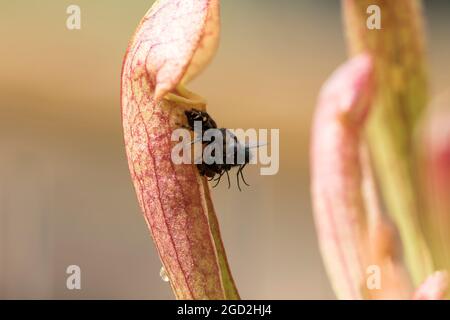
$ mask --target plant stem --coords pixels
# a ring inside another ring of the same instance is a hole
[[[398,226],[403,244],[405,259],[412,276],[415,285],[421,283],[433,270],[432,260],[426,244],[420,222],[420,217],[424,214],[417,186],[418,181],[413,144],[413,133],[419,117],[425,108],[427,97],[427,88],[424,53],[421,2],[414,0],[398,0],[394,1],[380,0],[343,0],[344,11],[351,53],[356,54],[363,51],[370,51],[375,60],[377,83],[377,95],[368,126],[367,135],[375,167],[387,209]],[[366,25],[367,9],[370,5],[377,5],[381,8],[382,30],[369,30]]]

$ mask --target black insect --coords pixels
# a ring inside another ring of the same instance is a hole
[[[244,177],[243,170],[250,160],[251,155],[249,146],[241,144],[233,133],[229,130],[225,128],[217,128],[216,122],[206,112],[193,109],[185,112],[189,128],[194,131],[196,130],[195,123],[197,122],[201,122],[201,132],[196,132],[201,137],[200,139],[204,147],[212,146],[216,143],[213,135],[209,141],[204,139],[206,130],[215,129],[220,131],[222,138],[222,153],[223,159],[222,163],[214,163],[210,164],[205,162],[205,159],[202,159],[202,163],[197,165],[200,174],[207,177],[209,181],[215,180],[216,184],[212,187],[215,187],[219,184],[222,177],[225,173],[227,175],[228,185],[230,189],[230,182],[229,171],[234,167],[238,167],[237,176],[237,184],[240,191],[241,191],[240,182],[240,176],[245,185],[249,186]],[[212,149],[211,157],[215,157],[215,149]]]

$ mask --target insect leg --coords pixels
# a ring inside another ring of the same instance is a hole
[[[248,186],[250,186],[245,180],[243,173],[243,169],[245,168],[246,164],[245,164],[241,166],[240,165],[238,172],[238,174],[239,172],[241,176],[244,183]]]
[[[224,172],[223,172],[219,175],[220,176],[213,181],[217,181],[215,185],[212,187],[214,188],[219,184],[222,176],[223,176]],[[213,180],[212,178],[211,180]]]
[[[228,183],[228,188],[229,190],[231,186],[230,179],[228,171],[229,170],[225,171],[227,175]]]
[[[239,176],[239,172],[240,168],[237,172],[236,176],[237,178],[237,183],[239,191],[242,191],[240,185]]]

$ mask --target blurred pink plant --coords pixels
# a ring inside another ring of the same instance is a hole
[[[368,165],[362,163],[368,160],[364,155],[364,149],[361,135],[372,102],[374,89],[373,72],[373,61],[369,55],[363,54],[352,59],[334,73],[321,90],[313,130],[312,157],[312,191],[319,242],[328,272],[335,290],[339,297],[347,299],[360,299],[368,295],[364,289],[366,281],[366,270],[372,263],[378,263],[379,267],[383,266],[382,272],[397,284],[389,289],[401,297],[406,297],[409,287],[402,265],[399,263],[391,228],[384,220],[377,207],[375,192],[368,169]],[[387,274],[393,272],[399,275],[398,279]]]
[[[448,289],[448,259],[441,263],[438,257],[448,257],[448,238],[437,240],[441,245],[431,245],[426,239],[432,238],[433,229],[440,228],[440,234],[450,235],[448,204],[449,182],[441,178],[449,175],[449,136],[430,135],[425,160],[429,189],[417,194],[419,180],[410,169],[414,167],[413,133],[426,89],[422,52],[420,1],[402,0],[391,2],[381,0],[367,1],[343,0],[350,42],[355,56],[336,71],[321,89],[314,122],[311,152],[312,190],[315,217],[320,247],[327,271],[338,299],[443,299]],[[370,32],[366,26],[366,8],[372,4],[379,5],[388,22],[386,29]],[[440,204],[423,208],[418,205],[431,198]],[[416,55],[416,60],[407,60],[399,65],[398,58]],[[428,220],[429,230],[420,223],[424,220]],[[394,44],[402,38],[404,46],[400,47]],[[400,106],[395,101],[404,101]],[[435,266],[444,271],[437,272]],[[450,126],[446,121],[443,126]]]
[[[450,94],[446,93],[439,96],[432,104],[422,127],[422,135],[420,140],[421,144],[420,148],[421,164],[423,168],[423,185],[422,192],[427,195],[425,200],[427,204],[427,208],[430,213],[424,217],[424,221],[426,233],[435,261],[436,268],[441,269],[450,270]]]

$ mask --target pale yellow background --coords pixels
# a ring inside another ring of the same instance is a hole
[[[1,0],[0,8],[0,298],[118,298],[173,299],[170,287],[159,278],[160,264],[139,209],[129,176],[122,139],[119,97],[121,63],[128,41],[139,21],[151,4],[150,0],[9,1]],[[214,197],[231,266],[242,297],[252,299],[334,299],[318,251],[310,204],[308,166],[311,117],[319,88],[328,75],[347,57],[340,17],[339,1],[334,0],[223,0],[223,35],[220,50],[212,65],[189,87],[208,99],[210,112],[221,126],[233,128],[281,128],[281,166],[278,176],[260,177],[258,168],[253,166],[245,172],[252,186],[240,194],[235,186],[228,191],[225,184],[214,190]],[[446,1],[427,1],[429,56],[433,93],[450,87],[450,9]],[[68,291],[65,286],[65,268],[75,263],[82,268],[82,291]],[[82,10],[82,31],[68,31],[65,26],[67,6],[72,3],[80,5]]]

